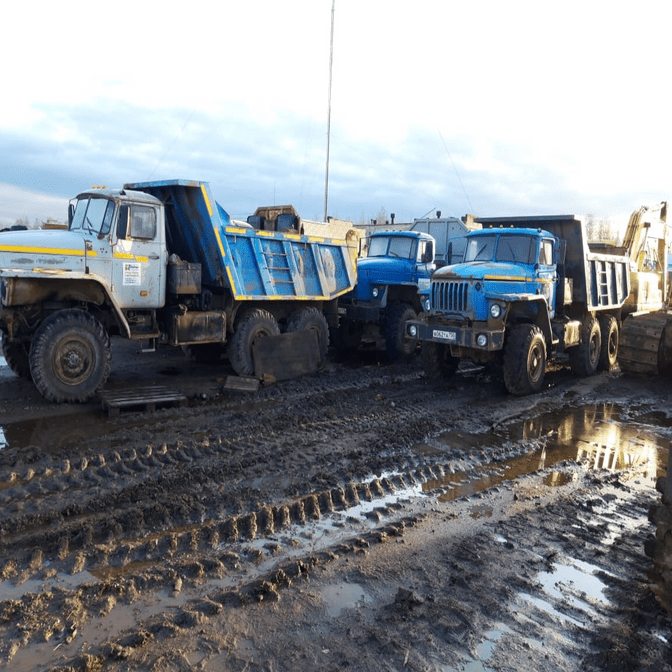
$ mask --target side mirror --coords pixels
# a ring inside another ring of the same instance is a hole
[[[73,203],[69,203],[68,210],[68,228],[70,228],[74,217],[74,213],[75,207]]]
[[[423,263],[429,263],[433,262],[434,258],[433,241],[428,241],[426,245],[425,250],[422,256],[421,261]]]

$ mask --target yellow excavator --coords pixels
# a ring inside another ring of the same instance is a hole
[[[652,206],[645,206],[632,213],[622,245],[631,258],[631,293],[623,308],[618,358],[619,367],[625,374],[644,375],[668,374],[672,372],[672,314],[670,310],[670,285],[668,275],[667,258],[671,237],[667,221],[668,202],[664,201]]]

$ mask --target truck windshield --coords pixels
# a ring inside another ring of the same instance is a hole
[[[70,228],[72,230],[84,230],[93,233],[105,235],[110,232],[114,210],[114,202],[104,198],[85,198],[77,201],[72,222]]]
[[[464,258],[464,262],[479,261],[492,261],[494,252],[496,240],[496,234],[489,236],[479,236],[468,239],[467,245]]]
[[[496,261],[529,264],[536,262],[536,247],[537,237],[526,235],[501,235],[499,238],[496,255]]]
[[[465,256],[465,261],[490,261],[531,264],[536,261],[536,237],[527,235],[493,235],[484,236],[475,236],[468,240]]]
[[[396,236],[376,236],[371,239],[368,255],[370,257],[380,257],[387,256],[411,259],[415,259],[415,246],[416,240],[410,237]]]

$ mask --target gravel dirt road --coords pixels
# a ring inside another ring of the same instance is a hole
[[[665,470],[672,429],[672,383],[660,379],[632,380],[615,371],[580,380],[561,361],[552,364],[544,391],[532,397],[512,397],[482,370],[463,370],[450,382],[428,382],[417,357],[403,364],[381,366],[371,354],[331,360],[315,374],[245,392],[227,391],[228,364],[193,364],[173,350],[137,356],[128,344],[115,343],[110,390],[160,384],[185,393],[189,403],[152,410],[129,410],[109,418],[99,404],[54,406],[42,400],[29,382],[15,378],[0,359],[0,667],[13,671],[369,671],[672,671],[672,620],[653,598],[643,542],[652,532],[647,509],[659,498],[654,482]]]

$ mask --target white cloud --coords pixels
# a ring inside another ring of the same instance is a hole
[[[0,225],[5,226],[14,224],[17,219],[27,217],[31,222],[36,219],[42,222],[52,218],[62,222],[67,220],[68,199],[58,197],[28,189],[21,188],[0,182]]]
[[[350,217],[377,212],[382,205],[400,221],[437,208],[446,213],[509,214],[632,210],[644,201],[665,199],[672,177],[667,158],[672,151],[667,110],[668,46],[659,29],[672,17],[672,6],[648,0],[627,7],[600,0],[568,0],[560,5],[535,1],[336,0],[329,209]],[[293,203],[311,218],[322,212],[325,167],[329,45],[332,0],[251,0],[245,3],[207,2],[173,11],[160,1],[123,2],[98,10],[82,0],[41,6],[38,22],[32,5],[16,2],[4,9],[0,56],[7,65],[0,74],[0,81],[9,103],[0,107],[0,181],[25,191],[63,199],[94,183],[118,184],[135,179],[182,177],[211,181],[221,204],[239,216],[273,200]],[[17,216],[32,216],[39,200],[27,196]]]

